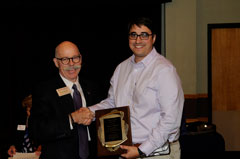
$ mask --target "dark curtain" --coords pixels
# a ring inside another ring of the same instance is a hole
[[[2,23],[1,30],[3,42],[1,62],[2,70],[2,78],[4,82],[2,88],[3,100],[1,108],[1,125],[4,130],[0,132],[1,154],[5,153],[6,146],[14,135],[15,129],[15,123],[21,107],[21,100],[30,93],[32,85],[58,73],[53,63],[54,51],[56,45],[65,40],[69,40],[77,44],[83,57],[83,65],[81,75],[98,83],[102,91],[101,97],[106,98],[109,85],[109,81],[116,66],[123,60],[132,55],[128,45],[127,28],[127,24],[130,18],[140,15],[145,15],[150,17],[154,20],[157,27],[157,35],[156,48],[160,53],[161,7],[161,1],[154,3],[140,3],[122,4],[118,3],[112,4],[93,4],[89,3],[85,5],[78,3],[53,3],[49,4],[45,3],[21,3],[17,1],[12,4],[8,3],[2,11],[1,18]]]

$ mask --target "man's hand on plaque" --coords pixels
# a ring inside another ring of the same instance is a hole
[[[136,158],[139,157],[138,148],[134,146],[132,146],[120,145],[120,148],[126,150],[126,153],[120,155],[125,158],[130,158],[128,159],[132,158]]]
[[[94,113],[89,110],[88,108],[84,107],[80,108],[79,110],[77,110],[71,114],[73,119],[75,123],[80,124],[86,125],[90,125],[94,117]]]

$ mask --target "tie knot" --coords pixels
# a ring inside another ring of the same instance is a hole
[[[75,92],[77,89],[76,83],[75,85],[74,83],[72,87]]]

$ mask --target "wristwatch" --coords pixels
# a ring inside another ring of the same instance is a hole
[[[141,158],[146,157],[146,154],[143,152],[138,148],[139,156]]]

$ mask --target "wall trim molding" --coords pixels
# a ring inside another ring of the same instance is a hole
[[[184,97],[186,99],[193,99],[204,98],[208,98],[208,94],[185,94]]]
[[[209,117],[211,117],[209,109],[209,95],[207,94],[185,94],[184,96],[185,100],[184,105],[184,110],[183,112],[184,116],[187,121],[187,122],[200,121],[208,121],[209,119]]]

